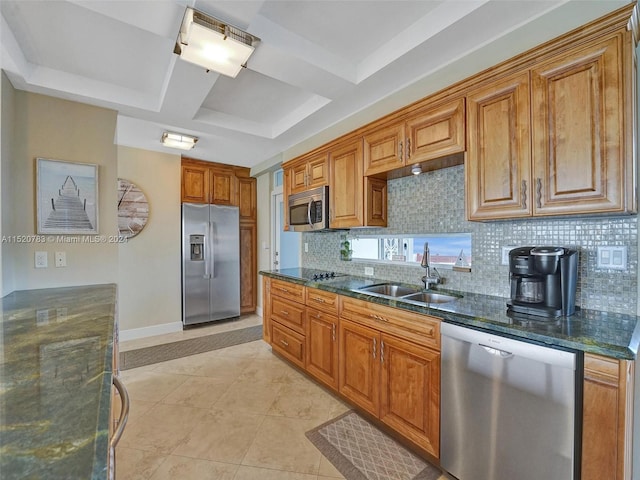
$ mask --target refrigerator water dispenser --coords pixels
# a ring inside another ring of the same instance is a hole
[[[193,261],[204,261],[204,239],[205,239],[204,235],[190,235],[189,239],[190,243],[190,259]]]

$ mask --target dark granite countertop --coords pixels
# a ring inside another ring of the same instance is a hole
[[[387,282],[384,280],[346,275],[323,280],[306,280],[303,269],[282,269],[284,270],[260,271],[262,275],[274,278],[278,278],[316,288],[393,307],[430,315],[440,318],[445,322],[468,326],[496,333],[500,333],[547,344],[553,346],[563,347],[620,359],[635,359],[640,345],[640,320],[637,316],[589,310],[579,310],[572,316],[546,320],[529,316],[512,318],[506,314],[506,298],[447,290],[439,288],[434,291],[454,294],[463,297],[450,303],[420,305],[397,299],[375,296],[355,290],[362,286]]]
[[[107,471],[112,374],[112,361],[116,296],[116,285],[101,285],[17,291],[1,299],[2,321],[0,332],[0,448],[0,478],[5,479],[106,479]]]

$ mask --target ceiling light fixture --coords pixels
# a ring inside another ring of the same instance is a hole
[[[212,70],[227,76],[235,78],[242,67],[246,67],[246,62],[255,49],[254,45],[261,39],[213,17],[187,6],[173,52],[186,61],[204,67],[208,71]]]
[[[193,148],[198,140],[197,137],[176,133],[168,132],[163,132],[161,139],[161,143],[167,147],[180,149],[185,150],[189,150]]]
[[[411,173],[414,175],[418,175],[422,173],[422,169],[420,165],[421,164],[415,163],[411,168]]]

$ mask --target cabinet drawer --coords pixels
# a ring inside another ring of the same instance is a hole
[[[271,284],[271,293],[273,295],[303,304],[305,300],[305,286],[275,279],[272,279]]]
[[[272,348],[292,362],[300,367],[304,368],[305,349],[305,337],[280,324],[277,322],[272,322]]]
[[[334,315],[338,315],[338,295],[334,293],[312,288],[306,288],[306,305],[326,312]]]
[[[301,334],[305,334],[304,327],[304,320],[305,308],[303,305],[276,297],[272,298],[271,312],[272,318],[284,325],[296,331]]]
[[[375,328],[380,331],[403,337],[414,342],[440,350],[440,319],[427,315],[414,313],[399,309],[379,305],[369,302],[348,297],[342,297],[341,317]]]

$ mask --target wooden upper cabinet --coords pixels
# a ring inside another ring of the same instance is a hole
[[[289,171],[289,187],[290,193],[296,193],[310,189],[327,185],[329,181],[328,166],[328,158],[326,150],[325,152],[314,154],[294,162],[290,165],[285,166],[285,172]]]
[[[202,161],[187,158],[183,158],[182,163],[182,175],[181,201],[189,203],[205,203],[238,206],[237,179],[233,167]]]
[[[576,48],[532,69],[532,115],[535,215],[552,215],[576,213],[620,212],[625,210],[625,166],[627,157],[631,158],[631,152],[625,152],[624,125],[625,102],[631,102],[631,97],[625,100],[622,61],[624,35],[620,34],[591,46]]]
[[[465,106],[464,97],[459,99],[436,106],[430,106],[414,113],[406,120],[406,127],[405,164],[419,163],[444,156],[462,152],[465,150]]]
[[[366,226],[374,226],[387,227],[387,180],[370,177],[364,177],[364,193],[365,197],[364,206],[364,218]]]
[[[364,146],[364,175],[368,176],[388,172],[404,166],[427,161],[460,152],[465,151],[465,102],[464,97],[435,106],[429,105],[411,113],[407,118],[401,121],[395,121],[376,130],[363,134]]]
[[[346,228],[364,225],[363,169],[362,140],[356,139],[337,146],[329,152],[330,172],[330,228]]]
[[[209,168],[205,166],[195,165],[182,165],[181,197],[181,201],[185,203],[201,203],[205,204],[209,203],[210,197],[210,182],[211,178]]]
[[[529,191],[531,170],[530,126],[530,99],[529,74],[526,70],[468,93],[467,99],[467,121],[468,147],[465,169],[467,212],[469,220],[479,220],[527,216],[531,214],[532,208]]]
[[[256,186],[256,179],[251,177],[240,177],[238,180],[239,202],[239,212],[240,220],[250,220],[255,221],[256,219],[257,197]]]

